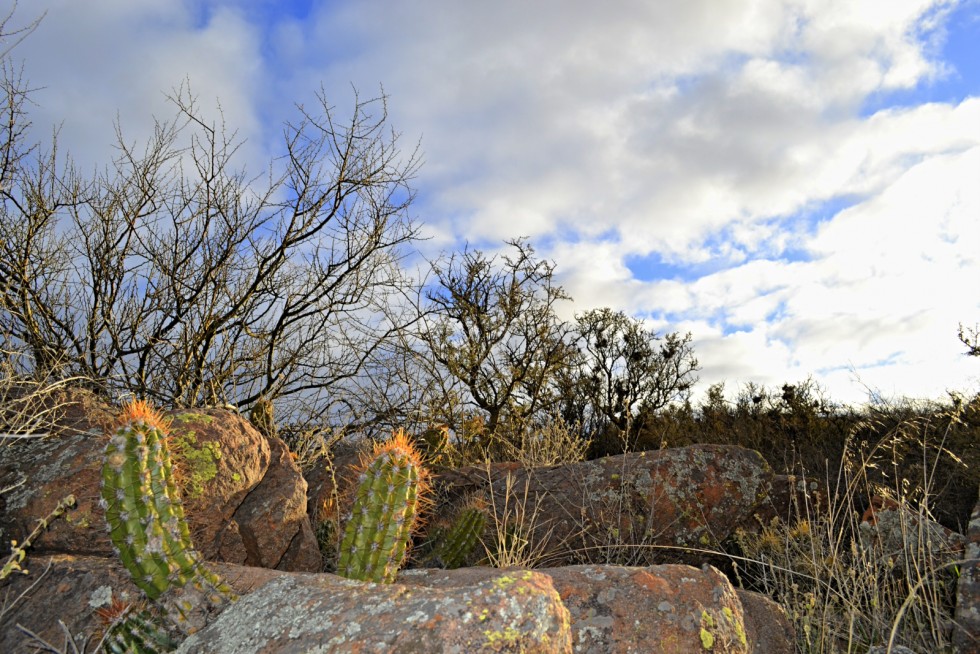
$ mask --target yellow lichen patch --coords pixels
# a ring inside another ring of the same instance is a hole
[[[501,590],[506,588],[518,581],[514,578],[506,575],[499,577],[493,581],[494,585]]]
[[[205,424],[209,424],[213,422],[213,417],[205,414],[192,412],[185,412],[173,416],[173,421],[181,424],[189,422],[199,422]]]
[[[714,627],[714,620],[709,612],[703,609],[701,616],[701,622],[700,637],[703,649],[712,649],[715,641],[714,635],[709,630]]]
[[[170,439],[170,447],[174,459],[175,473],[179,478],[180,485],[189,498],[200,498],[204,493],[206,483],[214,479],[218,473],[218,462],[222,458],[221,444],[217,442],[210,442],[200,443],[196,436],[195,432],[189,430],[182,433],[176,433]]]
[[[484,631],[487,645],[495,648],[505,645],[512,645],[516,644],[520,636],[520,632],[512,627],[508,627],[502,630],[493,631],[489,630]]]
[[[735,616],[731,608],[726,606],[722,608],[722,612],[726,619],[732,626],[741,645],[747,646],[747,637],[742,623]]]

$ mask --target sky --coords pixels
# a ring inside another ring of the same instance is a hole
[[[59,147],[84,166],[103,165],[112,158],[117,124],[133,143],[149,136],[154,118],[172,115],[165,96],[186,81],[207,112],[220,105],[225,123],[246,141],[239,154],[249,169],[261,169],[280,143],[283,125],[321,89],[341,114],[360,96],[388,95],[389,119],[409,151],[416,142],[425,161],[414,184],[419,196],[411,209],[427,239],[417,245],[425,258],[470,247],[496,252],[505,240],[525,236],[541,256],[555,261],[558,280],[575,300],[560,308],[564,317],[605,305],[641,318],[659,332],[690,332],[701,367],[699,390],[722,380],[731,394],[748,381],[773,386],[811,378],[836,402],[863,403],[871,392],[884,397],[941,398],[948,391],[980,391],[980,359],[966,357],[956,328],[980,323],[980,2],[973,0],[629,0],[611,3],[577,0],[462,2],[431,0],[32,0],[19,4],[13,23],[47,13],[34,34],[13,52],[34,88],[32,120],[41,140],[58,128]]]

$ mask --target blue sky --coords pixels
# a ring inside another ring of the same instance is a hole
[[[524,236],[557,265],[561,281],[575,300],[563,313],[607,305],[643,317],[661,331],[691,331],[702,367],[702,390],[712,382],[781,384],[813,376],[835,400],[861,402],[871,388],[886,396],[940,397],[947,388],[971,392],[980,389],[980,361],[963,357],[956,325],[980,321],[980,2],[928,0],[591,1],[465,3],[430,0],[294,1],[36,0],[21,2],[17,15],[26,21],[46,9],[48,14],[36,33],[16,51],[35,87],[33,122],[40,140],[60,125],[60,143],[85,167],[110,160],[116,119],[131,142],[147,138],[155,117],[170,115],[164,94],[188,79],[206,112],[220,103],[226,123],[247,140],[240,161],[254,171],[275,154],[283,120],[296,117],[294,103],[311,103],[320,86],[341,113],[352,104],[352,87],[367,97],[385,88],[392,125],[425,156],[414,211],[429,238],[418,247],[425,257],[471,245],[493,251],[504,239]]]

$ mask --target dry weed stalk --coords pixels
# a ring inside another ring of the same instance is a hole
[[[551,535],[550,530],[542,536],[537,536],[538,522],[538,504],[534,503],[534,509],[528,513],[530,478],[525,478],[523,492],[520,496],[514,491],[515,481],[514,476],[508,471],[504,484],[503,505],[498,507],[496,495],[492,489],[492,481],[489,464],[487,464],[487,473],[491,488],[489,493],[490,509],[490,516],[492,520],[492,543],[484,543],[490,565],[496,568],[520,567],[531,568],[539,567],[542,563]]]
[[[78,377],[68,377],[60,379],[36,379],[24,372],[25,366],[19,361],[27,356],[23,353],[11,348],[2,348],[0,352],[0,445],[9,445],[26,439],[41,438],[48,436],[62,414],[64,403],[57,400],[55,394],[84,379]]]
[[[828,478],[823,484],[828,507],[815,507],[804,494],[803,506],[793,507],[798,518],[789,522],[777,519],[754,534],[740,532],[737,539],[745,558],[736,568],[744,585],[770,596],[785,608],[796,627],[799,652],[818,654],[867,651],[868,647],[904,645],[916,651],[949,652],[955,590],[956,539],[937,526],[928,509],[935,461],[927,460],[931,454],[942,455],[945,434],[937,447],[927,448],[923,441],[924,425],[913,420],[900,425],[874,446],[849,442],[835,480]],[[875,482],[868,474],[883,465],[898,469],[896,455],[911,442],[920,445],[923,458],[923,479],[918,487],[903,479],[893,479],[893,489]],[[890,497],[889,528],[863,520],[855,508],[869,505],[873,495]]]

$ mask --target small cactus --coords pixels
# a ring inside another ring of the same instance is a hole
[[[349,578],[384,583],[392,583],[405,559],[412,534],[417,522],[420,506],[426,501],[428,472],[421,464],[421,457],[410,440],[400,429],[386,442],[375,447],[373,455],[365,462],[349,519],[346,525],[340,548],[338,574]]]
[[[174,475],[166,439],[168,423],[144,401],[137,401],[125,406],[119,425],[111,436],[106,448],[102,472],[102,504],[114,548],[135,583],[150,600],[157,601],[166,591],[182,589],[188,585],[205,596],[210,606],[220,606],[233,597],[229,588],[204,565],[200,555],[194,550]],[[173,616],[180,627],[184,610],[178,609],[179,615]]]
[[[461,508],[452,524],[440,537],[433,556],[446,568],[453,569],[461,567],[478,543],[487,523],[486,508],[480,500],[474,500]]]
[[[136,611],[131,607],[110,624],[102,641],[103,651],[112,654],[162,654],[174,651],[179,644],[170,637],[162,625],[146,610]]]

